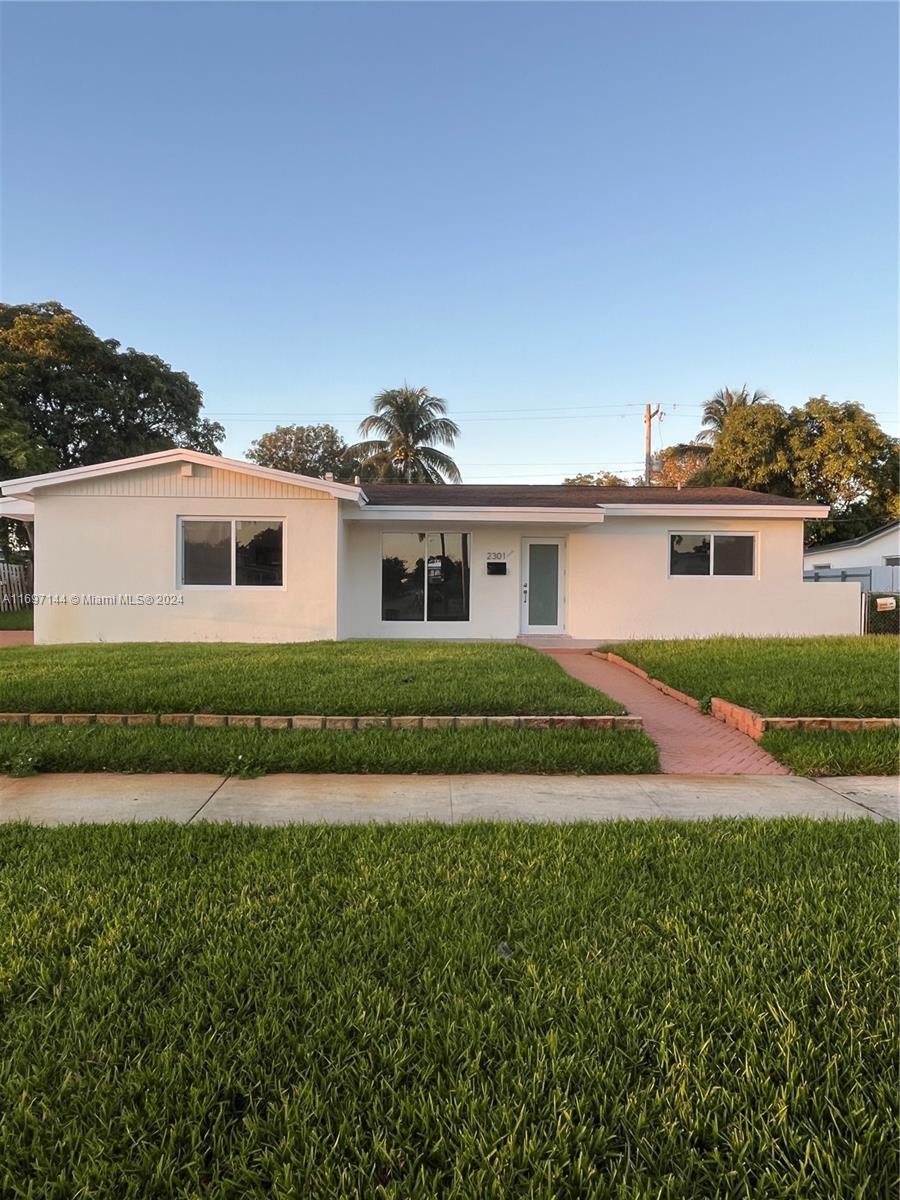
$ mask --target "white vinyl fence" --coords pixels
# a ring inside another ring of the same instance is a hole
[[[804,570],[804,580],[816,582],[860,582],[863,591],[873,592],[878,591],[895,592],[900,591],[900,566],[880,565],[882,566],[835,568],[808,568]]]
[[[29,573],[28,568],[21,564],[12,564],[0,562],[0,612],[15,611],[26,607],[26,596],[30,590]]]

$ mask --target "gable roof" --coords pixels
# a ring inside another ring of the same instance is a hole
[[[36,489],[76,480],[85,480],[128,471],[133,471],[174,462],[184,462],[237,473],[272,479],[299,487],[322,491],[335,497],[360,501],[362,493],[360,487],[259,466],[242,460],[235,460],[187,449],[176,448],[134,457],[14,479],[0,481],[0,492],[7,496],[28,497]]]
[[[316,478],[187,449],[179,448],[0,482],[0,495],[29,501],[35,491],[66,482],[84,480],[172,463],[191,463],[216,469],[275,480],[286,484],[323,492],[335,498],[355,501],[361,514],[367,509],[372,517],[407,511],[412,519],[425,510],[455,510],[461,514],[478,512],[493,513],[527,510],[532,514],[570,513],[572,520],[603,519],[603,515],[653,515],[692,510],[698,515],[715,515],[717,510],[741,511],[748,515],[819,517],[827,515],[828,506],[737,488],[694,488],[573,485],[465,484],[428,485],[388,483],[373,483],[360,486]]]
[[[695,488],[574,485],[461,485],[363,484],[363,492],[369,504],[388,507],[424,506],[429,507],[531,507],[576,509],[610,506],[672,505],[685,506],[697,505],[797,507],[809,508],[810,502],[735,488]]]
[[[805,553],[810,554],[823,554],[833,551],[860,547],[887,534],[900,531],[900,519],[853,539],[849,539],[839,542],[817,544],[806,548]]]

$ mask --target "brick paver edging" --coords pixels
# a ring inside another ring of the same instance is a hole
[[[830,730],[845,732],[861,732],[900,726],[900,718],[816,717],[766,717],[750,709],[714,696],[711,700],[711,714],[730,727],[741,730],[758,741],[766,731],[787,730],[813,731]]]
[[[818,717],[766,717],[750,709],[714,696],[710,702],[710,714],[728,726],[759,741],[765,732],[772,730],[798,730],[802,731],[829,730],[848,732],[859,732],[900,726],[900,718]],[[652,677],[643,669],[612,652],[593,651],[593,656],[604,659],[631,672],[671,698],[699,711],[701,706],[698,700]]]
[[[484,716],[473,715],[453,716],[292,716],[193,714],[166,713],[160,714],[0,713],[0,724],[35,726],[55,725],[72,726],[96,725],[113,726],[149,726],[211,728],[240,728],[278,730],[307,730],[353,732],[379,728],[394,730],[436,730],[507,727],[539,729],[576,728],[635,732],[643,730],[643,719],[636,716],[591,715],[587,716],[562,715]]]

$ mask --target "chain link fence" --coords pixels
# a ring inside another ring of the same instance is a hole
[[[900,634],[900,593],[874,592],[862,592],[862,634]]]

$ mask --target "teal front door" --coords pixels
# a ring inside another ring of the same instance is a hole
[[[523,550],[522,612],[522,632],[528,634],[550,634],[563,632],[564,626],[564,540],[551,538],[539,539],[524,539]]]

